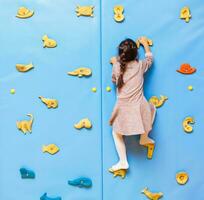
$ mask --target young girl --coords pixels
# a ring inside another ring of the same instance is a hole
[[[118,58],[114,57],[110,60],[113,65],[112,76],[112,81],[116,84],[117,88],[117,101],[112,114],[109,124],[113,126],[113,136],[116,148],[119,158],[119,162],[111,167],[108,171],[114,172],[123,169],[127,170],[129,166],[127,159],[125,143],[124,142],[123,136],[140,135],[140,144],[146,146],[150,145],[148,144],[154,145],[154,141],[150,139],[148,135],[151,130],[154,119],[156,109],[152,104],[148,103],[144,96],[143,91],[144,73],[149,69],[152,64],[153,58],[150,48],[148,44],[147,38],[141,37],[139,40],[140,44],[144,47],[145,53],[145,59],[141,61],[138,60],[138,53],[136,44],[133,40],[129,39],[124,40],[120,43],[118,51],[119,55]]]

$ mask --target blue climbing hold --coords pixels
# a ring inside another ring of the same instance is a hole
[[[25,168],[21,168],[20,170],[21,178],[24,179],[34,179],[35,178],[35,174],[34,171],[29,170]]]
[[[69,179],[68,184],[73,186],[77,186],[81,188],[83,188],[81,187],[90,188],[92,185],[92,180],[89,178],[83,177],[81,177],[74,180],[70,180]]]
[[[47,196],[47,193],[46,193],[42,196],[41,196],[40,200],[62,200],[62,198],[60,197],[51,198]]]

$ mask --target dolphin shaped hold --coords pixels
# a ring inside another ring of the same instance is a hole
[[[60,197],[51,198],[47,196],[47,193],[43,194],[40,198],[40,200],[62,200],[62,198]]]
[[[29,170],[25,168],[20,168],[20,172],[22,180],[23,179],[34,179],[35,178],[35,174],[34,171]]]
[[[68,184],[73,186],[77,186],[81,188],[83,187],[88,188],[90,188],[92,185],[92,180],[89,178],[83,177],[82,177],[72,180],[70,180],[69,179]]]

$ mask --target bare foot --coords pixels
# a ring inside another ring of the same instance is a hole
[[[156,142],[147,136],[143,136],[141,135],[140,139],[140,143],[139,141],[140,145],[153,144]]]
[[[109,170],[112,171],[116,171],[122,169],[128,169],[129,168],[129,164],[127,162],[123,163],[122,162],[118,162],[118,163],[112,166]]]

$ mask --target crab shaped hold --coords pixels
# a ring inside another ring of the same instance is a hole
[[[180,18],[183,19],[188,23],[190,20],[190,18],[193,16],[191,16],[189,7],[184,7],[183,9],[182,7],[180,14]]]
[[[93,17],[94,15],[93,14],[94,10],[94,6],[77,6],[76,8],[76,12],[78,17],[81,16],[89,16]]]
[[[34,11],[31,11],[25,7],[20,7],[18,10],[16,17],[21,18],[23,19],[32,17],[34,13]]]

